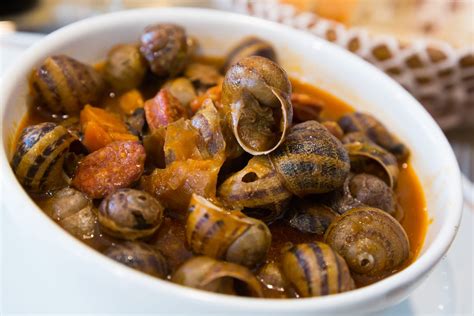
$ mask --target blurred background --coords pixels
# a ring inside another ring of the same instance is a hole
[[[397,80],[421,102],[435,118],[448,136],[458,158],[462,171],[470,181],[474,181],[474,0],[192,0],[2,0],[0,4],[0,76],[21,52],[44,35],[72,22],[92,16],[109,12],[137,8],[175,6],[205,7],[238,12],[272,20],[305,30],[342,46],[372,63]],[[359,45],[375,49],[382,47],[386,52],[384,57],[363,55],[362,50],[352,49],[347,41],[349,35],[361,40]],[[394,49],[394,42],[399,44]],[[373,48],[373,43],[379,43]]]

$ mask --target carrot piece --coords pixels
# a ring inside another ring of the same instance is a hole
[[[83,143],[88,150],[92,152],[101,148],[105,146],[113,140],[109,135],[98,123],[94,121],[90,121],[82,128],[84,136],[83,139]]]
[[[136,89],[133,89],[129,91],[120,96],[119,100],[118,102],[121,109],[125,114],[130,115],[138,108],[140,108],[144,106],[144,101],[142,96],[140,92]]]

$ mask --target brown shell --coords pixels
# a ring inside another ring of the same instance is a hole
[[[290,99],[291,85],[286,73],[281,67],[268,59],[257,56],[253,56],[242,59],[228,70],[225,76],[222,91],[222,100],[223,110],[238,142],[245,151],[253,155],[260,155],[267,154],[276,149],[283,141],[292,122],[293,112]]]
[[[239,294],[257,297],[263,297],[261,285],[251,271],[244,267],[233,263],[218,261],[209,257],[199,256],[190,259],[183,264],[174,274],[171,279],[172,282],[183,285],[207,291],[224,294],[234,295]],[[236,289],[236,281],[240,281],[245,285],[244,289]],[[244,290],[243,294],[241,290]]]
[[[283,253],[282,262],[282,267],[284,275],[289,282],[296,290],[301,297],[309,297],[320,296],[339,293],[351,290],[355,287],[346,263],[343,258],[339,255],[327,244],[319,242],[313,243],[299,244],[290,248]]]
[[[373,143],[368,142],[360,143],[362,142],[346,143],[344,146],[349,154],[351,167],[352,171],[358,173],[367,173],[376,175],[382,179],[393,189],[398,181],[399,169],[396,158],[389,152]]]
[[[78,139],[68,132],[63,126],[47,122],[25,128],[21,134],[11,162],[12,168],[15,173],[17,178],[26,190],[31,192],[40,193],[61,187],[64,183],[62,173],[62,169],[65,156],[69,149],[71,143]]]
[[[31,80],[33,91],[40,104],[44,105],[50,112],[57,114],[77,114],[87,104],[95,104],[99,99],[105,89],[104,81],[101,74],[91,67],[65,55],[59,55],[46,58],[39,68],[33,72]]]
[[[263,261],[268,251],[271,241],[271,235],[267,226],[259,220],[248,217],[237,211],[231,212],[226,211],[210,202],[204,198],[194,194],[191,199],[189,207],[189,213],[186,225],[186,239],[189,247],[194,253],[225,260],[251,267]]]
[[[113,47],[108,53],[104,69],[104,78],[115,90],[124,91],[138,87],[144,79],[147,69],[147,64],[141,54],[138,46],[131,44],[120,44]]]
[[[341,186],[349,174],[350,167],[348,154],[343,145],[324,127],[316,121],[307,121],[293,126],[285,142],[269,155],[272,164],[288,190],[294,194],[301,197],[308,194],[329,192]]]
[[[291,212],[288,221],[289,225],[304,233],[310,233],[319,235],[323,235],[329,226],[339,215],[336,213],[329,207],[306,198],[307,199],[297,199],[291,203]]]
[[[254,36],[250,36],[245,38],[238,43],[230,51],[227,56],[223,69],[226,70],[231,66],[246,57],[253,56],[259,56],[264,57],[273,61],[273,62],[277,62],[277,56],[272,44],[259,38]]]
[[[409,256],[409,243],[407,235],[401,225],[391,216],[382,210],[370,207],[362,206],[353,209],[345,213],[336,219],[330,226],[326,232],[325,237],[325,242],[329,244],[333,249],[345,259],[349,267],[353,273],[371,276],[382,276],[393,271],[406,261]]]
[[[387,130],[387,129],[383,124],[370,114],[356,112],[347,114],[340,118],[338,122],[345,133],[356,132],[361,132],[378,145],[392,153],[400,162],[406,161],[409,155],[409,150],[403,143]]]

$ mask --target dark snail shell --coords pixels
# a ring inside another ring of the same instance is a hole
[[[268,210],[262,219],[266,222],[274,220],[282,216],[284,210],[282,206],[286,205],[292,195],[285,187],[266,156],[257,156],[250,159],[246,167],[231,176],[222,183],[218,189],[218,197],[224,204],[230,208],[240,209],[249,208],[255,208]]]
[[[59,55],[46,58],[39,68],[32,73],[31,82],[35,96],[41,104],[45,106],[50,112],[57,114],[77,114],[87,104],[93,104],[97,102],[104,91],[105,85],[101,74],[91,67],[65,55]]]
[[[291,212],[288,221],[289,225],[304,233],[310,233],[320,235],[324,235],[326,230],[339,214],[335,213],[332,209],[327,206],[315,202],[310,199],[298,199],[292,202],[291,207]]]
[[[146,62],[141,55],[137,45],[127,44],[121,44],[113,47],[108,54],[104,69],[104,76],[106,81],[115,89],[121,91],[126,91],[138,87],[144,79],[147,70],[147,66]]]
[[[347,114],[339,119],[339,125],[341,126],[345,133],[356,132],[362,132],[375,143],[392,153],[400,162],[405,161],[409,155],[409,149],[392,134],[387,129],[383,124],[370,114],[355,112],[353,113]]]
[[[189,206],[189,213],[186,225],[186,239],[190,249],[195,253],[240,264],[251,267],[263,261],[268,251],[271,241],[271,235],[267,226],[262,222],[256,219],[248,217],[239,212],[228,212],[217,206],[200,196],[193,194]]]
[[[273,61],[273,62],[277,62],[277,56],[272,44],[257,37],[252,36],[245,38],[241,41],[234,47],[231,50],[228,54],[223,68],[225,70],[242,59],[246,57],[253,56],[259,56],[264,57]]]
[[[349,188],[349,184],[352,177],[352,174],[345,179],[343,186],[335,190],[330,192],[323,196],[322,201],[324,205],[326,205],[336,212],[342,214],[348,211],[353,208],[364,205],[363,203],[352,196],[352,194]]]
[[[308,194],[323,193],[331,191],[343,185],[344,181],[349,174],[350,167],[348,154],[343,145],[329,131],[316,121],[306,121],[292,127],[284,143],[268,155],[277,173],[282,179],[287,189],[297,196],[301,197]]]
[[[222,100],[223,110],[228,120],[228,124],[232,127],[233,133],[239,144],[245,151],[253,155],[260,155],[267,154],[276,149],[284,140],[292,121],[293,113],[290,99],[291,85],[286,73],[281,67],[268,59],[257,56],[253,56],[242,59],[232,66],[226,73],[222,89]]]
[[[373,174],[384,180],[393,190],[398,180],[399,170],[398,164],[396,158],[389,152],[373,143],[365,143],[356,142],[345,144],[344,146],[349,154],[351,168],[354,173],[366,173]]]
[[[162,77],[169,76],[173,77],[180,73],[184,68],[189,56],[187,38],[185,30],[180,26],[173,24],[157,24],[146,27],[144,32],[141,37],[141,43],[140,50],[143,56],[148,62],[152,72],[158,76]]]
[[[283,253],[282,264],[283,273],[288,281],[296,290],[301,297],[309,297],[320,296],[339,293],[354,289],[354,282],[351,277],[349,270],[346,263],[343,258],[339,255],[327,244],[320,242],[299,244],[290,248]]]
[[[363,204],[383,210],[394,216],[396,208],[393,192],[387,184],[378,177],[368,174],[358,174],[350,178],[349,187],[352,196]]]
[[[63,183],[62,168],[65,156],[72,142],[78,139],[68,132],[67,129],[54,123],[43,123],[30,126],[24,129],[19,139],[18,144],[11,162],[12,167],[19,181],[28,191],[38,193],[45,192],[52,189],[59,188]]]
[[[226,148],[226,144],[221,126],[221,122],[222,120],[219,113],[211,99],[206,99],[201,107],[191,120],[191,125],[197,129],[202,139],[203,145],[205,148],[205,152],[208,154],[209,158],[214,157],[218,154],[224,154]]]
[[[144,243],[136,242],[126,242],[118,244],[112,246],[105,251],[105,255],[112,259],[121,263],[129,267],[162,279],[167,277],[169,269],[166,260],[160,251]]]
[[[353,273],[371,276],[382,276],[387,273],[391,272],[407,260],[409,256],[409,243],[407,235],[402,227],[392,216],[381,210],[371,207],[362,206],[353,209],[345,213],[336,219],[330,226],[326,232],[325,237],[325,242],[329,244],[333,249],[345,259],[349,267]]]
[[[207,291],[224,294],[235,295],[242,295],[258,297],[263,297],[262,289],[259,282],[250,270],[242,266],[232,263],[220,261],[204,256],[198,256],[190,259],[183,264],[174,274],[171,279],[172,282],[183,285]],[[238,282],[245,287],[243,289],[237,286]]]
[[[108,234],[115,237],[128,240],[133,240],[150,236],[160,227],[163,217],[164,207],[153,196],[143,191],[128,188],[120,189],[109,195],[101,202],[98,214],[98,219],[102,229]]]

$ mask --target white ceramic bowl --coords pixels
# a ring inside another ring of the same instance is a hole
[[[396,83],[367,63],[327,42],[287,27],[255,18],[215,11],[191,9],[148,9],[110,14],[80,21],[51,34],[29,49],[3,78],[2,87],[3,100],[1,109],[3,140],[1,149],[2,191],[5,210],[3,227],[4,241],[5,249],[3,261],[5,282],[10,285],[4,296],[4,308],[17,311],[124,312],[213,312],[238,311],[246,314],[258,312],[284,313],[351,312],[365,312],[385,308],[402,300],[425,278],[447,250],[455,235],[461,216],[461,202],[460,173],[453,153],[445,137],[433,120],[414,98]],[[8,145],[19,121],[26,112],[27,77],[32,68],[39,65],[44,58],[52,54],[64,53],[85,62],[94,62],[103,58],[110,47],[117,43],[136,41],[145,26],[159,22],[173,22],[184,26],[190,34],[198,37],[205,54],[224,54],[228,48],[245,35],[257,35],[274,43],[284,67],[291,74],[319,86],[346,101],[360,110],[372,113],[407,144],[412,152],[412,162],[425,191],[431,223],[419,258],[406,269],[373,285],[346,293],[324,297],[292,300],[253,299],[219,295],[180,286],[153,278],[123,266],[94,251],[72,237],[41,212],[18,183],[7,162]]]

